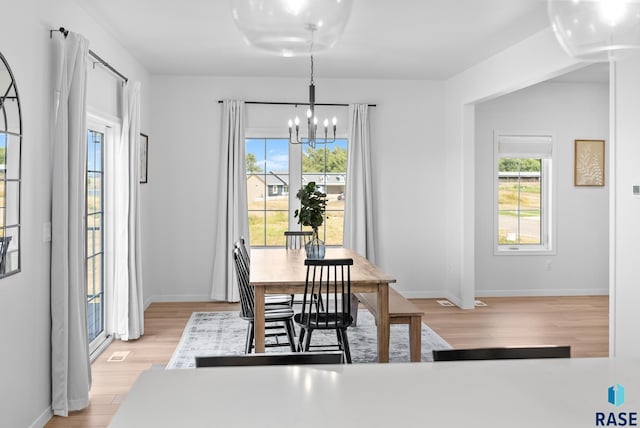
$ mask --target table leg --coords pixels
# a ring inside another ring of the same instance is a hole
[[[378,350],[378,362],[385,363],[389,362],[389,343],[390,331],[388,298],[389,298],[388,284],[384,284],[380,284],[378,288],[378,299],[377,297],[378,306],[377,313],[379,314],[377,328]]]
[[[421,317],[413,316],[410,319],[410,325],[409,329],[410,339],[410,350],[411,362],[421,362],[421,341],[422,319]]]
[[[254,288],[254,329],[255,351],[257,353],[265,353],[265,286],[256,285]]]

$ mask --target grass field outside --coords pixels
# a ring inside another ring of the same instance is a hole
[[[498,242],[503,245],[528,244],[541,244],[541,189],[539,180],[535,181],[517,182],[500,179],[498,191]]]
[[[257,200],[253,200],[248,203],[249,225],[249,242],[251,246],[285,246],[284,232],[289,230],[288,196],[283,196]],[[327,202],[325,221],[319,229],[319,237],[324,240],[326,245],[343,245],[344,200],[339,200],[335,197],[331,197]],[[312,230],[308,227],[303,227],[302,230]]]

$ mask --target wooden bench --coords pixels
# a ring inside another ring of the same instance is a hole
[[[410,358],[412,362],[421,362],[421,343],[422,317],[424,313],[414,304],[408,300],[391,287],[389,287],[389,324],[409,324]],[[377,293],[353,293],[357,298],[374,316],[377,320]]]

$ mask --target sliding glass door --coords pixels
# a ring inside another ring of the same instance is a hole
[[[95,350],[105,339],[105,297],[104,260],[104,145],[106,129],[99,130],[89,129],[87,136],[86,218],[86,237],[87,247],[86,256],[87,278],[87,317],[88,337],[91,351]]]

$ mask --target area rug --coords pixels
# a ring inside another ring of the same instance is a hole
[[[233,312],[193,312],[188,322],[178,345],[166,367],[168,369],[178,369],[195,368],[195,356],[222,355],[232,355],[243,354],[247,327],[247,322],[240,318],[237,311]],[[377,333],[374,318],[367,310],[359,310],[357,326],[348,328],[348,336],[353,363],[366,363],[377,362]],[[390,362],[409,362],[409,338],[407,325],[390,325]],[[450,345],[423,322],[422,327],[422,361],[432,361],[432,349],[451,349]],[[336,342],[335,331],[317,331],[313,333],[312,344],[331,344]],[[267,348],[267,352],[290,352],[288,347]]]

